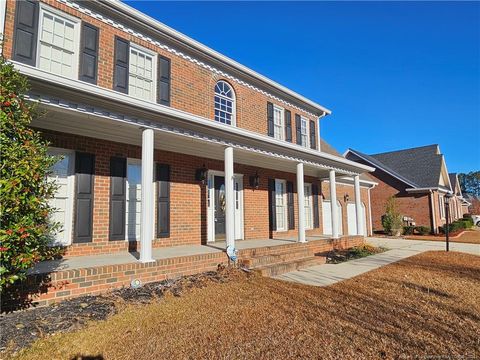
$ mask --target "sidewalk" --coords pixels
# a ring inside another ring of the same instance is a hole
[[[417,254],[427,251],[438,250],[445,250],[445,243],[425,241],[379,238],[367,238],[366,242],[375,246],[382,246],[391,249],[386,252],[355,260],[345,262],[338,264],[328,264],[316,266],[284,274],[275,278],[281,280],[295,282],[307,285],[320,286],[327,286],[343,280],[349,279],[364,273]],[[457,243],[450,243],[450,250],[455,251],[468,253],[480,256],[480,245],[475,244]]]

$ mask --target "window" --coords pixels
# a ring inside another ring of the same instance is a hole
[[[284,128],[284,109],[278,106],[274,105],[274,138],[280,140],[284,140],[285,129]]]
[[[141,191],[142,193],[141,184],[141,161],[136,159],[128,159],[127,166],[127,186],[126,209],[126,228],[127,240],[132,241],[140,240],[141,224]]]
[[[301,145],[304,147],[309,147],[309,131],[308,133],[309,123],[307,118],[301,117]]]
[[[129,81],[128,85],[129,89],[129,95],[145,100],[151,101],[155,101],[155,55],[132,44],[131,43],[129,58]]]
[[[281,180],[275,179],[275,193],[276,215],[276,227],[277,231],[287,231],[287,216],[286,185],[286,180]]]
[[[39,27],[39,34],[37,58],[37,63],[40,69],[63,76],[73,78],[77,78],[78,66],[78,47],[79,41],[78,20],[66,15],[59,15],[57,12],[42,4],[40,12]]]
[[[313,223],[312,196],[312,185],[310,184],[304,184],[304,193],[305,201],[304,199],[305,217],[305,228],[308,229],[312,229],[313,227]]]
[[[214,104],[215,111],[214,120],[224,124],[231,125],[235,125],[235,95],[231,86],[227,82],[223,81],[218,81],[215,87],[215,91]]]
[[[441,219],[445,219],[445,207],[444,198],[443,196],[439,194],[438,196],[439,198],[439,207]]]

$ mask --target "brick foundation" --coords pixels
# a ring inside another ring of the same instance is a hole
[[[139,279],[143,284],[198,273],[215,270],[221,264],[227,264],[228,260],[224,252],[178,257],[159,260],[149,263],[136,262],[118,265],[111,265],[59,271],[47,274],[30,275],[24,283],[9,290],[11,297],[6,296],[3,300],[3,310],[22,305],[27,306],[34,304],[38,306],[46,305],[87,294],[92,295],[99,294],[116,288],[129,287],[132,279]],[[310,241],[306,244],[296,243],[239,250],[239,259],[257,256],[273,255],[290,251],[295,251],[301,248],[308,248],[312,256],[332,250],[353,247],[364,243],[364,238],[360,236],[352,236],[334,240],[325,239]]]

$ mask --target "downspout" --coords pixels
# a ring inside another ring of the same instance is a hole
[[[369,215],[369,224],[370,236],[373,236],[373,231],[372,216],[371,199],[370,194],[371,188],[368,188],[368,197]]]
[[[433,195],[433,191],[431,190],[429,191],[430,195],[429,194],[430,198],[431,207],[432,211],[431,210],[432,217],[432,225],[433,229],[432,230],[435,235],[437,232],[436,222],[435,219],[436,219],[435,215],[435,211]]]

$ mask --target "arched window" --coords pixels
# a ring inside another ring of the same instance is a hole
[[[223,81],[218,81],[215,86],[215,115],[214,120],[229,125],[235,125],[235,96],[234,92],[232,88],[227,82]]]

